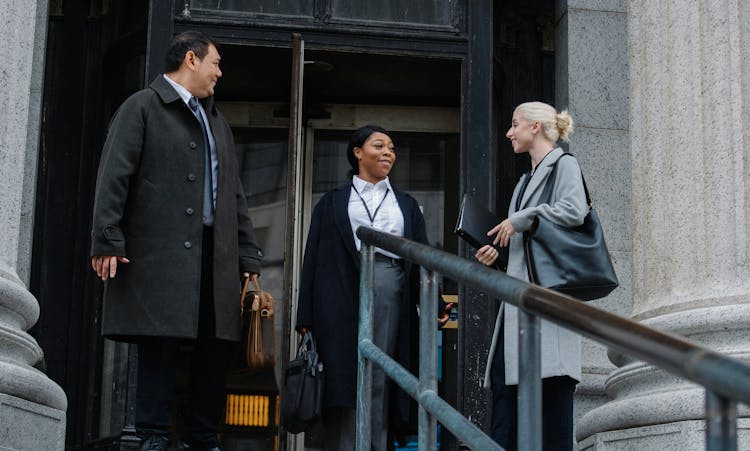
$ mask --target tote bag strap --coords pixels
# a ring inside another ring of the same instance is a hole
[[[552,198],[552,194],[556,180],[557,172],[557,165],[560,160],[561,159],[566,156],[576,157],[572,154],[565,152],[552,164],[552,171],[548,178],[543,191],[540,197],[541,203],[551,204]],[[589,193],[585,179],[581,170],[581,176],[583,183],[587,204],[590,208],[592,205],[591,199]]]

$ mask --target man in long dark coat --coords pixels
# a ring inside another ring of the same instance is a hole
[[[172,39],[166,59],[166,74],[159,75],[148,88],[135,93],[122,104],[112,121],[100,162],[93,217],[91,257],[93,269],[106,282],[102,323],[103,334],[109,338],[138,344],[138,371],[136,409],[136,430],[143,440],[140,450],[167,450],[172,422],[172,400],[180,344],[193,344],[190,368],[190,409],[185,418],[181,450],[221,450],[216,434],[224,410],[226,373],[229,341],[239,340],[238,300],[241,276],[259,273],[262,253],[255,240],[239,176],[231,128],[213,104],[213,91],[220,74],[220,57],[214,43],[200,32],[185,32]]]

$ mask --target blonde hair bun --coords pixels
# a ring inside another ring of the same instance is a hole
[[[554,107],[545,103],[536,101],[523,103],[516,108],[516,112],[520,113],[528,120],[534,122],[539,122],[542,126],[544,136],[554,143],[561,139],[568,143],[569,137],[573,130],[573,119],[566,109],[558,113]]]
[[[565,142],[569,142],[569,136],[573,131],[574,127],[573,120],[571,116],[566,109],[556,114],[556,124],[560,139]]]

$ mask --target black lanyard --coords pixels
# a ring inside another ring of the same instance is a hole
[[[385,194],[375,210],[374,214],[371,213],[365,201],[353,183],[351,185],[357,195],[360,199],[363,205],[370,220],[370,224],[374,226],[374,221],[388,194],[391,189],[387,188]]]

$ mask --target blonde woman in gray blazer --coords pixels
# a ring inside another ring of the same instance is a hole
[[[588,211],[580,167],[575,158],[560,158],[565,151],[555,145],[559,138],[566,141],[573,128],[573,120],[566,111],[558,113],[552,106],[539,102],[530,102],[519,105],[514,112],[511,126],[506,135],[510,140],[515,153],[530,153],[532,169],[521,177],[513,193],[507,218],[488,232],[488,236],[495,235],[494,244],[510,247],[507,275],[529,281],[523,246],[523,232],[531,229],[537,216],[541,216],[561,226],[573,227],[582,224]],[[545,450],[573,450],[573,395],[576,383],[581,380],[581,336],[544,320],[541,323],[541,350],[543,399],[543,448]],[[516,450],[518,361],[525,356],[518,356],[518,311],[516,307],[502,302],[496,322],[485,377],[485,385],[491,387],[493,396],[491,436],[507,450]],[[540,203],[540,198],[555,162],[558,166],[551,204]],[[498,257],[497,250],[491,246],[485,246],[477,251],[476,258],[485,265],[492,265]]]

